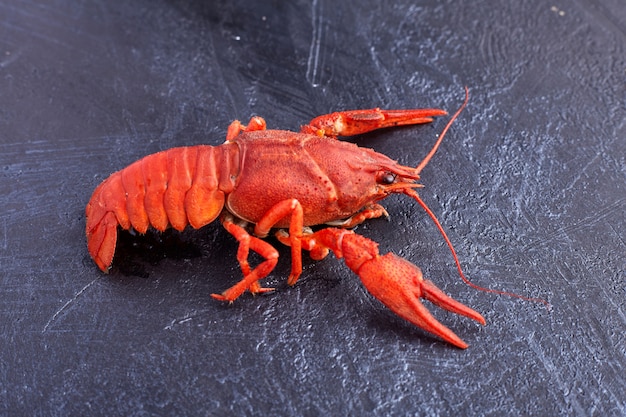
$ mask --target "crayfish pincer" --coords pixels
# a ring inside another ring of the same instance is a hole
[[[149,227],[162,231],[169,227],[182,231],[189,225],[197,229],[219,218],[224,227],[239,243],[237,256],[244,278],[223,293],[211,295],[216,299],[232,302],[244,292],[261,293],[274,290],[260,286],[260,281],[272,272],[278,260],[278,251],[263,239],[275,228],[277,239],[291,247],[291,272],[287,282],[294,285],[302,272],[302,250],[309,251],[312,259],[321,259],[331,251],[359,276],[369,292],[402,318],[460,348],[468,347],[458,336],[431,316],[419,299],[424,298],[449,311],[466,316],[484,325],[484,319],[479,313],[445,295],[431,282],[424,279],[420,268],[392,253],[380,256],[375,242],[347,230],[369,219],[386,216],[387,212],[378,202],[392,194],[404,194],[418,202],[433,220],[449,247],[461,275],[464,279],[457,256],[441,225],[416,192],[421,170],[428,164],[452,123],[467,103],[467,89],[465,102],[450,120],[430,151],[417,167],[404,166],[380,153],[337,140],[337,136],[351,136],[389,127],[427,123],[447,112],[437,109],[391,110],[378,109],[345,111],[316,117],[297,132],[266,129],[265,120],[254,116],[246,126],[236,120],[229,126],[224,144],[217,146],[204,145],[169,149],[146,157],[111,175],[96,188],[86,208],[86,230],[88,251],[101,270],[107,272],[113,263],[119,227],[144,234]],[[247,262],[250,249],[264,259],[254,267]],[[332,225],[312,233],[309,226]]]
[[[337,258],[343,258],[346,264],[360,279],[369,292],[399,316],[421,328],[440,337],[459,348],[467,348],[467,344],[448,328],[436,320],[418,299],[425,298],[438,306],[454,313],[468,317],[484,325],[486,321],[479,313],[446,295],[430,281],[424,279],[421,270],[410,262],[391,253],[380,256],[378,250],[378,244],[360,235],[344,229],[326,228],[309,235],[303,239],[303,248],[310,251],[313,258],[318,259],[325,257],[330,249]]]

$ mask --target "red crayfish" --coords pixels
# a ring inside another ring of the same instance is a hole
[[[391,253],[380,256],[376,243],[347,229],[369,219],[388,215],[378,201],[398,192],[415,199],[432,218],[451,250],[458,269],[464,279],[454,249],[438,221],[417,194],[419,175],[434,154],[450,126],[465,106],[468,98],[466,89],[465,102],[448,123],[429,153],[417,167],[403,166],[376,151],[338,140],[337,136],[352,136],[382,128],[431,122],[433,117],[446,115],[446,111],[435,109],[396,110],[373,109],[338,112],[314,118],[298,132],[265,129],[265,120],[254,116],[246,126],[235,120],[229,127],[224,144],[217,146],[196,146],[175,148],[150,155],[111,175],[96,188],[86,208],[86,233],[89,253],[102,271],[108,271],[113,261],[119,225],[126,230],[132,228],[143,234],[151,226],[161,232],[170,226],[181,232],[188,224],[197,229],[220,217],[223,226],[239,243],[237,256],[244,278],[223,293],[212,295],[215,299],[232,302],[247,290],[252,293],[264,293],[274,289],[262,287],[259,282],[274,269],[278,258],[277,250],[262,239],[274,228],[278,240],[291,247],[291,272],[287,282],[294,286],[302,271],[302,250],[307,250],[315,261],[324,258],[330,250],[358,275],[369,292],[402,318],[460,348],[468,347],[457,335],[434,318],[418,299],[424,298],[449,311],[466,316],[484,325],[486,321],[479,313],[447,296],[430,281],[423,278],[421,270],[410,262]],[[250,249],[265,258],[254,268],[249,265],[248,256]],[[323,225],[333,226],[314,232],[308,226]],[[254,225],[250,234],[247,225]]]

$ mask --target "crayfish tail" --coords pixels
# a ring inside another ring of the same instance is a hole
[[[108,272],[113,260],[116,246],[118,230],[117,232],[118,222],[113,212],[107,212],[98,223],[89,228],[90,225],[88,221],[87,240],[87,244],[89,253],[96,263],[99,268],[104,272]]]
[[[121,186],[121,175],[115,173],[106,181],[100,184],[95,190],[91,198],[86,207],[86,234],[88,251],[100,270],[106,273],[110,269],[116,248],[118,229],[122,221],[122,227],[130,228],[130,223],[127,212],[123,204],[120,204],[119,199],[112,198]]]

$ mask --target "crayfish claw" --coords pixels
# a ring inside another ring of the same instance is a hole
[[[357,272],[368,291],[399,316],[428,332],[433,334],[461,349],[465,349],[469,346],[451,330],[434,318],[419,299],[424,298],[444,309],[470,318],[484,325],[486,320],[479,313],[446,295],[430,281],[424,279],[421,271],[418,267],[404,259],[389,253],[383,256],[377,256],[361,264]]]
[[[461,349],[465,349],[469,346],[451,330],[434,318],[427,308],[421,302],[418,296],[410,296],[403,299],[404,305],[400,303],[396,305],[396,310],[392,309],[396,314],[424,330],[433,334]]]
[[[479,313],[465,305],[448,296],[444,293],[429,280],[423,280],[421,286],[423,297],[440,307],[451,312],[467,317],[476,321],[482,325],[486,324],[484,317]]]
[[[419,299],[424,298],[445,310],[468,317],[484,325],[485,321],[481,314],[446,295],[430,281],[424,279],[421,270],[409,261],[390,253],[380,256],[378,250],[378,244],[351,231],[340,229],[327,228],[306,236],[303,240],[303,248],[314,254],[331,249],[338,258],[343,258],[347,266],[360,277],[363,284],[369,292],[397,315],[426,331],[435,335],[461,349],[465,349],[469,346],[452,331],[434,318]]]

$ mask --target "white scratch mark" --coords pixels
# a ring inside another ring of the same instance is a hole
[[[1,249],[6,250],[8,249],[8,231],[7,220],[5,219],[3,219],[3,233],[2,242],[0,246]]]
[[[552,232],[548,233],[537,240],[522,247],[522,251],[528,251],[532,249],[546,246],[553,241],[561,241],[564,236],[568,242],[576,240],[569,235],[578,230],[588,229],[604,220],[622,207],[626,201],[626,198],[622,198],[601,208],[585,217],[564,226],[560,226]]]
[[[306,77],[313,87],[317,87],[320,85],[319,72],[320,51],[323,28],[322,6],[320,0],[313,0],[312,5],[312,36],[308,60],[307,63],[307,68]]]
[[[198,312],[194,313],[190,313],[186,314],[181,318],[177,318],[172,320],[169,325],[165,326],[163,330],[171,330],[177,325],[183,324],[189,322],[198,316]]]
[[[7,67],[14,62],[20,57],[21,53],[19,50],[17,53],[12,53],[8,51],[7,50],[4,54],[4,58],[0,60],[0,68],[5,68]]]
[[[617,232],[612,224],[609,223],[609,226],[612,230],[616,236],[618,240],[622,243],[622,246],[626,247],[626,242],[619,232]]]
[[[52,316],[45,325],[41,333],[45,333],[55,320],[59,317],[62,312],[66,309],[74,302],[91,286],[98,280],[101,279],[101,276],[96,278],[87,284],[81,289],[69,300],[58,310]]]
[[[590,167],[601,157],[599,153],[591,157],[589,161],[580,169],[579,169],[577,174],[572,180],[569,184],[563,187],[563,191],[567,193],[573,189],[578,181],[583,178],[583,176]]]
[[[550,379],[555,382],[556,387],[564,396],[566,401],[571,404],[571,405],[574,410],[573,414],[578,415],[585,415],[584,409],[578,400],[576,395],[572,395],[572,383],[568,381],[562,374],[562,367],[557,367],[552,360],[549,354],[546,353],[541,344],[537,343],[533,334],[530,334],[527,340],[531,349],[535,352],[536,357],[542,364],[548,374]]]

